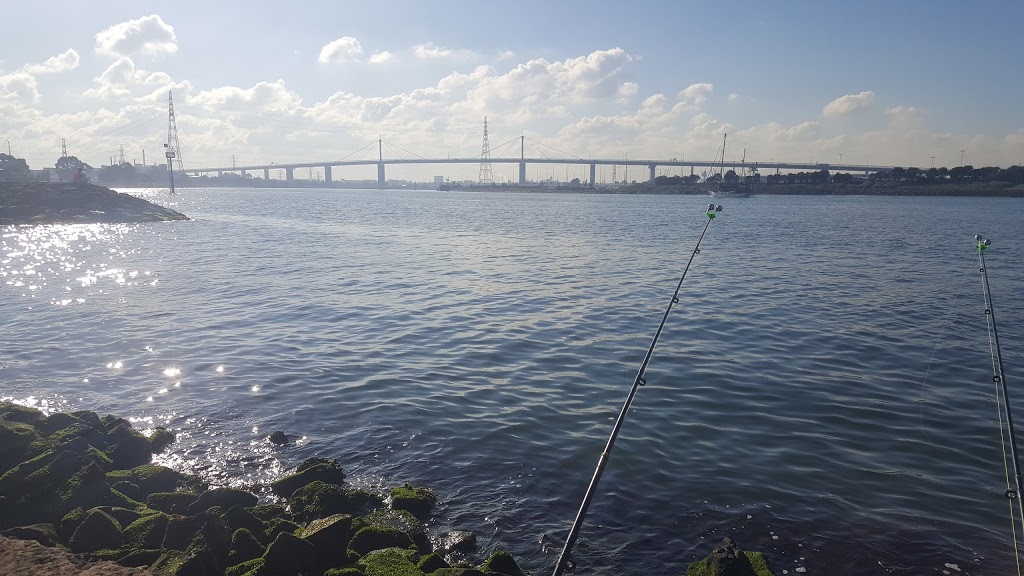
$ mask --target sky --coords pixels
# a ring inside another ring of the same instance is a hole
[[[485,116],[492,158],[518,156],[520,135],[527,137],[526,156],[551,157],[711,160],[728,133],[728,160],[805,162],[940,167],[1024,164],[1023,1],[830,1],[582,1],[494,3],[441,1],[176,2],[4,2],[0,23],[0,150],[26,159],[33,169],[54,165],[65,141],[69,153],[96,167],[120,159],[161,163],[168,130],[167,97],[171,91],[184,168],[375,158],[379,138],[386,158],[471,157],[481,154]],[[424,179],[439,174],[456,179],[477,177],[480,166],[388,166],[388,177]],[[334,169],[334,179],[376,178],[375,167]],[[532,167],[561,179],[562,170],[585,179],[584,168]],[[494,164],[494,180],[515,179],[515,165]]]

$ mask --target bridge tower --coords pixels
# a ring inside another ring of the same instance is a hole
[[[485,115],[484,122],[484,127],[482,148],[478,184],[493,184],[493,180],[492,167],[490,161],[490,152],[488,132],[487,118]]]
[[[176,167],[183,181],[184,179],[184,174],[179,141],[173,105],[173,99],[172,92],[168,91],[168,118],[167,143],[164,148],[167,148],[168,170],[172,169],[172,160],[176,160]]]

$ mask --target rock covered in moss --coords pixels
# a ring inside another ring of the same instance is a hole
[[[129,422],[117,426],[106,434],[106,442],[111,448],[106,452],[117,469],[128,469],[151,462],[152,452],[148,438],[132,428]]]
[[[331,568],[324,572],[324,576],[364,576],[364,572],[360,568],[354,567],[343,567],[339,568]]]
[[[35,541],[44,546],[51,547],[58,546],[60,540],[56,529],[53,524],[47,523],[18,527],[0,531],[0,535],[12,538]]]
[[[234,506],[221,515],[233,533],[240,529],[245,529],[254,537],[261,542],[265,542],[266,524],[258,518],[247,508],[239,506]]]
[[[120,193],[102,186],[78,183],[24,182],[0,182],[0,203],[4,208],[0,220],[0,225],[37,224],[108,223],[152,222],[188,219],[185,215],[132,195]]]
[[[189,506],[188,512],[191,514],[196,514],[215,506],[219,506],[228,509],[234,506],[239,506],[246,507],[255,506],[258,502],[258,498],[250,492],[234,488],[225,487],[208,490],[201,494],[197,501]]]
[[[144,464],[128,469],[113,470],[107,473],[108,479],[112,482],[126,481],[136,485],[143,495],[162,492],[173,492],[177,489],[179,481],[185,479],[182,474],[165,466],[149,464]]]
[[[270,574],[279,574],[283,576],[294,576],[298,574],[311,572],[316,569],[315,552],[312,544],[307,541],[288,533],[280,533],[268,547],[263,556],[266,568]]]
[[[337,460],[328,460],[323,458],[315,457],[306,460],[297,468],[296,472],[275,481],[271,485],[272,492],[280,497],[288,498],[297,490],[315,481],[320,481],[329,484],[342,485],[346,476]]]
[[[413,560],[416,552],[399,548],[392,547],[369,552],[360,559],[359,564],[365,567],[364,576],[423,576],[423,572],[418,568]]]
[[[146,505],[153,509],[170,514],[185,514],[190,506],[199,499],[199,495],[191,492],[183,491],[176,492],[154,493],[149,495],[146,499]]]
[[[391,504],[394,509],[399,510],[406,510],[421,519],[426,518],[430,513],[437,501],[436,497],[431,490],[423,487],[417,487],[407,483],[400,487],[393,488],[391,492]]]
[[[417,564],[417,567],[423,572],[428,574],[443,568],[450,568],[450,566],[444,559],[444,557],[436,553],[430,553],[422,557]]]
[[[434,551],[434,547],[423,523],[411,513],[405,510],[381,509],[360,517],[361,524],[358,528],[368,526],[387,527],[402,531],[410,536],[420,553],[428,554]]]
[[[262,556],[265,552],[265,548],[247,528],[239,528],[232,533],[231,548],[227,558],[227,566],[233,566],[246,562]]]
[[[742,551],[731,538],[727,537],[704,559],[690,564],[687,570],[687,576],[774,576],[762,553]]]
[[[501,574],[505,576],[527,576],[522,570],[511,555],[507,552],[498,550],[491,554],[491,555],[480,568],[483,573],[494,573]]]
[[[361,529],[353,535],[347,546],[361,556],[365,556],[370,551],[394,547],[401,548],[415,548],[415,545],[409,535],[399,530],[381,527],[368,526]]]
[[[301,533],[300,537],[313,545],[319,563],[323,566],[330,566],[344,563],[347,559],[347,548],[346,544],[349,540],[352,521],[352,516],[345,514],[336,514],[326,518],[314,520],[308,523]]]
[[[314,481],[294,492],[288,502],[293,515],[300,520],[306,521],[318,518],[324,518],[334,514],[343,513],[357,515],[380,500],[376,496],[360,490],[346,489],[340,486],[319,481]]]
[[[431,539],[436,551],[445,555],[457,552],[462,553],[469,553],[476,547],[477,541],[475,534],[470,531],[452,531],[442,533]]]
[[[162,452],[171,444],[176,440],[176,435],[172,432],[163,427],[157,427],[148,439],[150,443],[152,453],[156,454]]]
[[[16,466],[28,457],[29,446],[41,438],[39,432],[31,425],[18,422],[7,422],[0,420],[0,475]]]
[[[136,549],[160,549],[165,536],[170,517],[162,512],[141,517],[125,527],[123,531],[124,538],[126,543]]]
[[[118,521],[102,510],[95,508],[88,511],[84,519],[75,531],[68,543],[68,547],[75,552],[92,552],[103,549],[113,549],[120,548],[123,543],[122,529]]]

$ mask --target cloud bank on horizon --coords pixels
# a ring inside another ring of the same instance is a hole
[[[974,165],[1012,165],[1024,158],[1024,127],[1010,125],[1004,134],[951,133],[923,106],[896,98],[881,87],[865,86],[858,92],[837,95],[785,120],[775,120],[770,110],[757,120],[742,111],[758,105],[758,94],[717,90],[711,78],[682,79],[670,90],[648,91],[640,54],[615,45],[552,58],[519,56],[516,51],[455,47],[433,42],[365,48],[355,35],[324,38],[318,54],[297,54],[296,64],[343,87],[323,96],[288,84],[282,71],[265,70],[267,76],[245,85],[214,85],[168,71],[167,65],[184,52],[175,27],[156,14],[120,22],[95,32],[93,46],[64,46],[54,37],[51,57],[37,62],[0,62],[0,138],[16,141],[33,168],[53,165],[62,138],[68,140],[70,152],[93,165],[105,164],[115,148],[154,150],[153,159],[166,138],[166,98],[172,90],[185,167],[230,165],[233,155],[242,163],[303,162],[339,159],[381,138],[391,144],[390,155],[474,156],[480,153],[483,117],[488,117],[492,156],[518,156],[519,135],[524,134],[550,148],[534,153],[555,156],[559,150],[580,158],[711,159],[726,132],[733,156],[745,148],[748,160],[834,163],[842,153],[844,162],[926,166],[928,157],[942,157],[935,165],[954,165],[951,151],[969,149]],[[433,80],[382,95],[345,80],[350,75],[394,75],[428,66],[436,71]],[[425,178],[439,168],[410,169],[399,177]],[[460,170],[472,178],[477,168],[466,166]]]

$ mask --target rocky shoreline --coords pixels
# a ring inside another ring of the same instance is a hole
[[[101,186],[84,183],[77,184],[40,182],[0,182],[0,225],[56,224],[127,223],[189,220],[185,215],[132,195],[120,193]]]
[[[349,486],[338,461],[312,457],[269,486],[278,501],[262,505],[255,494],[234,488],[209,487],[202,479],[151,463],[152,457],[175,441],[172,432],[159,428],[147,438],[121,418],[82,411],[46,415],[34,409],[0,401],[0,543],[0,573],[34,574],[22,566],[40,563],[38,573],[53,576],[82,573],[111,574],[92,562],[113,562],[129,570],[120,574],[166,574],[180,576],[467,576],[480,575],[526,576],[509,553],[497,550],[476,566],[452,558],[475,552],[475,536],[470,532],[429,533],[423,524],[437,501],[430,489],[407,484],[394,487],[386,497]],[[10,540],[32,540],[50,551]],[[66,571],[54,570],[54,566],[67,565]]]

